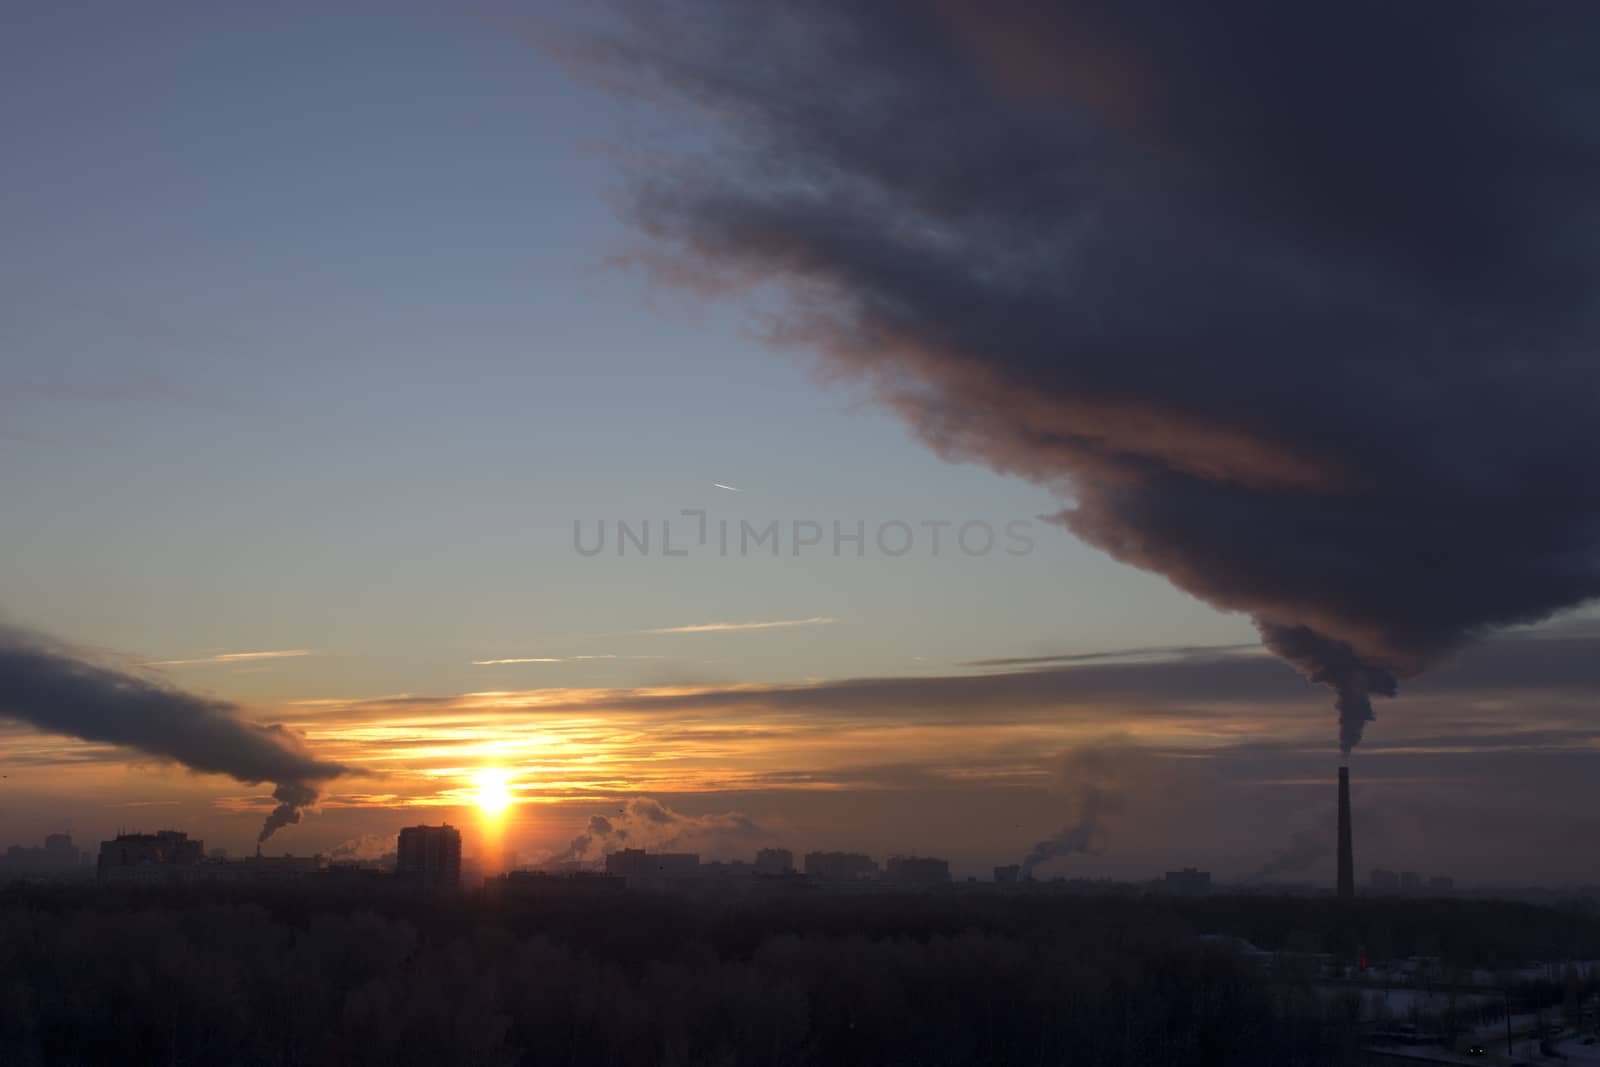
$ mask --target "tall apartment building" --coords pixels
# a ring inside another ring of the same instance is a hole
[[[415,888],[430,891],[453,891],[459,888],[461,868],[461,838],[459,830],[447,824],[440,826],[415,826],[402,829],[398,837],[396,872],[397,878]]]

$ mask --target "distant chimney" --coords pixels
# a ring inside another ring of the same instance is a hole
[[[1352,844],[1349,781],[1349,768],[1343,765],[1339,767],[1338,784],[1338,858],[1337,895],[1339,899],[1348,900],[1354,898],[1354,870]]]

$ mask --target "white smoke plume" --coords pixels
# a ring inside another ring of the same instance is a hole
[[[609,853],[624,848],[664,850],[689,846],[716,847],[731,840],[752,840],[764,834],[762,828],[747,816],[737,813],[692,816],[678,812],[652,798],[641,797],[630,800],[612,813],[591,815],[585,830],[574,838],[566,849],[551,858],[550,863],[598,864]]]

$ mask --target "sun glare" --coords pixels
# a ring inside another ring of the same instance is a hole
[[[509,784],[510,776],[508,772],[499,768],[484,768],[478,773],[477,780],[478,789],[477,804],[484,815],[491,817],[497,817],[503,814],[515,801]]]

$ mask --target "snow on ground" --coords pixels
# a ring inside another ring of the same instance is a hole
[[[1572,1037],[1556,1042],[1557,1051],[1571,1062],[1578,1063],[1600,1063],[1600,1041],[1585,1046],[1581,1037]]]

